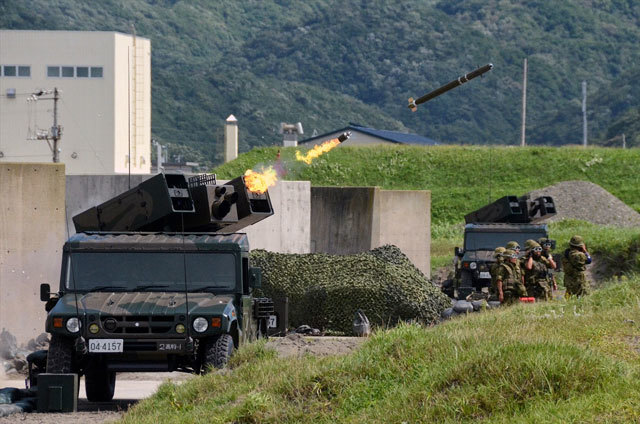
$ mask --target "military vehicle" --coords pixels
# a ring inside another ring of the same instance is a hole
[[[516,241],[520,246],[524,246],[526,240],[531,239],[537,240],[543,237],[548,238],[548,226],[539,222],[556,214],[555,206],[552,198],[547,196],[531,199],[527,197],[506,196],[465,216],[464,244],[462,248],[456,247],[454,251],[454,269],[451,277],[442,284],[442,291],[454,299],[466,299],[470,297],[488,297],[491,280],[490,267],[495,262],[494,249],[500,246],[504,247],[509,241]],[[552,245],[556,243],[551,239]]]
[[[45,370],[50,373],[76,373],[84,376],[87,398],[91,401],[105,401],[113,398],[117,372],[164,371],[206,372],[210,367],[223,368],[236,347],[267,334],[267,321],[274,311],[271,299],[253,297],[253,290],[260,287],[261,269],[250,266],[249,245],[246,234],[233,232],[274,214],[268,192],[258,193],[250,192],[242,176],[225,184],[218,184],[214,176],[200,176],[187,180],[184,175],[158,174],[130,190],[73,218],[77,232],[64,244],[59,289],[53,295],[48,284],[41,285],[41,300],[47,302],[46,331],[52,334]]]

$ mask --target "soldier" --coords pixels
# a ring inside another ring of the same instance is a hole
[[[547,237],[543,237],[538,240],[538,242],[542,247],[542,256],[553,261],[553,257],[551,252],[552,248],[552,243]],[[553,290],[557,290],[557,284],[555,274],[553,271],[557,272],[558,268],[558,264],[554,260],[555,267],[554,265],[553,270],[548,270],[549,277],[553,288]]]
[[[505,259],[505,262],[498,267],[496,281],[499,302],[506,304],[512,304],[517,302],[520,297],[527,296],[526,289],[522,281],[522,275],[518,266],[517,267],[518,257],[516,252],[507,248],[502,255]]]
[[[490,270],[491,278],[490,299],[497,299],[498,295],[496,283],[497,271],[499,267],[504,261],[504,259],[502,255],[506,249],[503,247],[497,247],[494,251],[494,257],[496,262],[491,265]]]
[[[526,252],[524,259],[524,276],[525,286],[529,295],[534,297],[539,301],[546,301],[551,300],[552,294],[548,269],[555,269],[555,263],[552,259],[542,256],[542,248],[539,243],[533,240],[527,240],[525,244]]]
[[[516,252],[518,255],[521,249],[517,241],[509,241],[505,247],[507,249],[512,250]]]
[[[565,250],[562,261],[565,274],[564,278],[567,296],[575,295],[576,296],[582,296],[589,293],[589,282],[587,281],[585,273],[587,265],[591,264],[592,259],[586,248],[582,237],[578,235],[574,235],[569,242],[570,247]]]
[[[519,255],[521,249],[517,241],[511,241],[507,243],[506,248],[507,249],[512,250],[517,254],[515,255]],[[520,261],[517,261],[516,265],[519,269],[521,274],[523,274],[523,270],[522,265]]]

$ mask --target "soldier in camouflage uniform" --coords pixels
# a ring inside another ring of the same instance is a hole
[[[552,242],[548,238],[542,237],[538,241],[542,248],[542,256],[548,259],[554,259],[551,252],[552,246]],[[555,265],[553,269],[548,271],[553,290],[558,290],[557,285],[555,273],[551,271],[558,271],[558,264],[554,261]]]
[[[517,255],[519,255],[521,249],[518,243],[519,242],[513,241],[509,241],[505,247],[505,248],[509,250],[513,250],[516,254]],[[520,261],[517,261],[516,265],[520,270],[521,274],[522,273],[522,269]]]
[[[525,244],[526,253],[523,259],[524,280],[526,289],[529,296],[534,296],[537,301],[546,301],[551,300],[552,296],[551,287],[551,281],[549,275],[549,270],[555,268],[555,263],[552,259],[542,256],[542,248],[539,243],[533,240],[527,240]]]
[[[506,249],[503,247],[497,247],[494,251],[494,257],[496,262],[491,265],[490,270],[491,278],[490,299],[498,299],[498,295],[496,283],[497,271],[499,267],[504,261],[504,259],[502,255]]]
[[[592,259],[587,250],[582,237],[578,235],[574,235],[569,242],[570,247],[565,250],[562,261],[565,274],[564,279],[567,296],[582,296],[589,293],[589,283],[585,275],[586,265],[591,264]]]
[[[520,297],[527,296],[526,288],[523,283],[521,271],[517,264],[518,262],[518,256],[515,251],[508,249],[503,252],[502,256],[505,258],[505,262],[498,267],[496,281],[499,301],[504,304],[512,304],[517,302]]]

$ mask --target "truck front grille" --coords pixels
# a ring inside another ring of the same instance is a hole
[[[175,317],[171,316],[112,316],[108,317],[101,317],[102,328],[107,332],[113,334],[162,334],[170,332],[174,326]]]

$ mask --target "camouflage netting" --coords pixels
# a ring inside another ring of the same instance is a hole
[[[451,305],[449,298],[427,280],[424,276],[396,246],[387,245],[365,253],[348,255],[308,254],[285,254],[256,250],[251,252],[252,265],[262,268],[262,295],[274,298],[285,296],[289,297],[289,324],[293,327],[306,324],[319,329],[351,333],[355,310],[362,309],[374,327],[392,325],[401,320],[416,320],[428,324],[437,322],[441,312]]]

